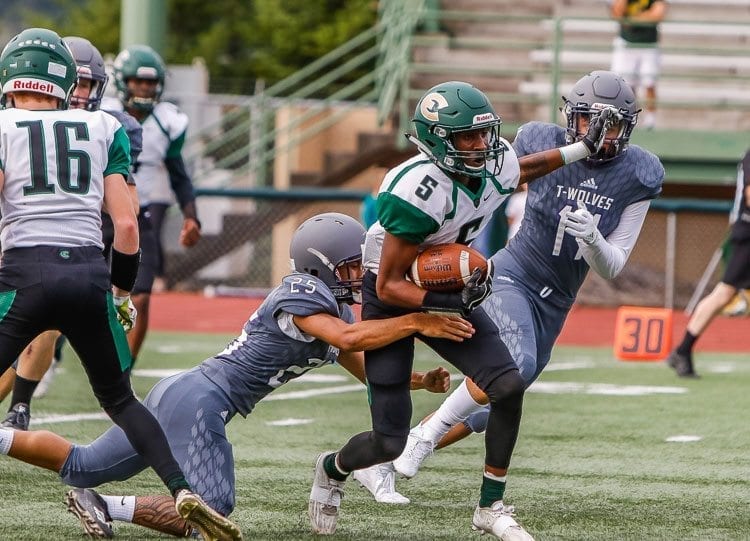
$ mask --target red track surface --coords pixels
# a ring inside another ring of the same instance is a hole
[[[263,298],[208,298],[200,294],[173,293],[154,294],[151,303],[150,327],[154,330],[188,332],[239,333],[246,320],[261,302]],[[616,309],[575,306],[567,320],[558,343],[569,345],[594,346],[611,346],[614,340]],[[750,318],[729,318],[720,316],[716,318],[697,344],[696,351],[738,352],[750,352]],[[673,340],[680,341],[688,319],[682,311],[674,313]]]

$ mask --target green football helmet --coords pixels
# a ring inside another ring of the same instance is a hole
[[[166,67],[160,55],[150,47],[145,45],[133,45],[120,52],[115,59],[113,65],[115,82],[118,97],[125,107],[147,112],[151,111],[160,98],[163,91],[166,72]],[[154,96],[149,97],[136,97],[128,89],[127,81],[132,78],[157,80]]]
[[[437,166],[446,171],[465,176],[482,178],[487,174],[498,174],[502,166],[502,160],[505,146],[500,142],[500,127],[502,122],[484,93],[470,84],[458,81],[451,81],[439,84],[428,90],[418,102],[413,119],[415,136],[407,134],[407,138],[432,160]],[[453,137],[455,133],[480,129],[488,131],[487,148],[483,151],[461,151],[456,149]],[[480,167],[467,164],[466,159],[476,160],[483,157],[484,162]]]
[[[63,109],[67,107],[68,101],[77,79],[75,62],[69,49],[59,35],[53,31],[41,28],[31,28],[24,30],[9,41],[0,55],[0,85],[1,89],[0,106],[5,106],[7,94],[12,92],[29,91],[49,95],[59,99],[59,108]]]

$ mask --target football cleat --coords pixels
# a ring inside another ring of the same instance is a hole
[[[504,505],[502,501],[496,501],[489,507],[484,508],[478,506],[475,510],[472,521],[472,529],[481,533],[490,533],[503,541],[534,541],[533,537],[527,532],[513,519],[514,511],[514,507]]]
[[[243,537],[240,529],[235,523],[214,510],[205,503],[200,496],[187,489],[182,489],[177,494],[175,500],[175,508],[178,514],[199,532],[205,541],[242,541]]]
[[[309,500],[308,513],[313,533],[329,535],[334,533],[336,529],[339,509],[344,493],[344,487],[345,481],[339,481],[329,477],[324,468],[324,459],[333,451],[329,451],[320,454],[317,459],[314,471],[314,478]]]
[[[380,503],[395,504],[409,504],[410,500],[395,490],[395,469],[392,463],[387,463],[379,464],[360,470],[355,470],[352,474],[355,479],[374,496],[375,500]]]
[[[6,417],[0,426],[6,428],[11,428],[16,430],[27,431],[30,423],[30,407],[28,404],[19,402],[7,413]]]
[[[685,355],[680,353],[676,350],[673,350],[667,359],[667,364],[674,369],[678,376],[689,378],[698,378],[699,376],[695,371],[693,366],[692,355]]]
[[[407,443],[401,455],[393,461],[393,465],[396,471],[401,475],[407,478],[411,478],[416,475],[423,461],[433,453],[436,443],[422,437],[422,425],[416,425],[410,432],[408,436]]]
[[[68,491],[66,498],[67,510],[78,518],[82,525],[85,532],[89,537],[96,538],[112,538],[114,535],[111,516],[110,517],[106,503],[97,492],[91,489],[86,489],[76,488]]]

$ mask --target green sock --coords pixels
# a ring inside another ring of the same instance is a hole
[[[186,489],[190,490],[190,486],[182,474],[178,474],[168,480],[166,484],[169,490],[173,497],[175,497],[177,492],[182,489]]]
[[[482,507],[490,507],[495,502],[503,499],[506,483],[507,482],[489,478],[483,475],[483,480],[481,488],[479,506]]]
[[[324,458],[323,466],[326,473],[329,477],[338,481],[344,481],[348,478],[348,473],[342,472],[337,466],[335,461],[336,453],[331,453]]]

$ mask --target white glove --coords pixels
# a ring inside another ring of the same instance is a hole
[[[593,215],[588,211],[584,203],[578,200],[578,210],[566,213],[563,224],[565,228],[565,232],[578,239],[588,245],[594,243],[598,236],[599,232],[596,226]]]
[[[137,317],[137,311],[131,299],[130,295],[124,296],[113,296],[113,301],[116,312],[116,317],[126,333],[130,332],[135,325]]]

